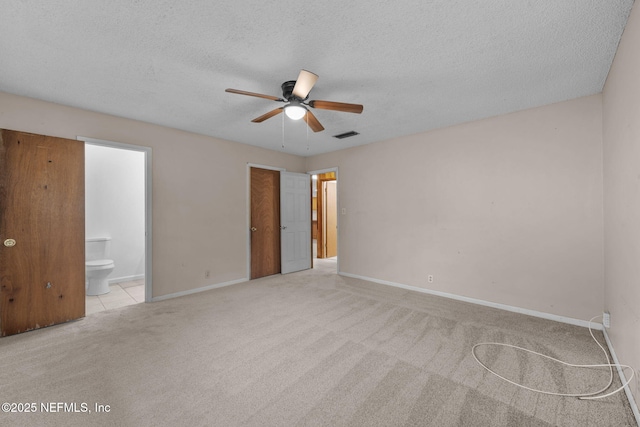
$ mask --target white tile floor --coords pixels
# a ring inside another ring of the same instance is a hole
[[[144,279],[119,283],[110,285],[110,292],[106,294],[95,296],[86,296],[86,304],[85,313],[87,315],[111,309],[144,302],[145,292]]]

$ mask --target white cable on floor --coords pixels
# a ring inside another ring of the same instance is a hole
[[[551,395],[569,397],[577,397],[582,400],[592,400],[604,398],[612,395],[623,389],[630,383],[634,376],[634,371],[629,365],[617,364],[612,364],[606,350],[595,337],[592,331],[591,324],[593,320],[602,316],[595,316],[589,320],[588,328],[591,336],[604,353],[607,360],[607,364],[573,364],[518,346],[502,343],[491,342],[479,343],[473,346],[472,350],[472,354],[475,360],[484,368],[491,373],[505,381],[524,389],[539,393]],[[488,346],[488,345],[508,347],[512,348],[543,357],[548,359],[570,367],[586,368],[609,367],[610,375],[610,379],[608,383],[605,387],[598,391],[587,393],[559,393],[536,389],[531,388],[508,379],[504,377],[492,370],[479,360],[475,352],[476,348],[480,346]],[[598,395],[610,387],[613,382],[613,367],[626,368],[631,369],[631,374],[628,380],[619,388],[609,393],[602,395]]]

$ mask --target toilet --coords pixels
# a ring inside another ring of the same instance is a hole
[[[86,295],[92,295],[92,296],[105,294],[110,292],[109,284],[107,278],[111,274],[115,267],[114,261],[108,258],[110,250],[111,237],[99,237],[86,240],[85,253],[86,281]]]

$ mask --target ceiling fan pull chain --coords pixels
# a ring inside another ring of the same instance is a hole
[[[285,147],[285,126],[284,115],[282,115],[282,149],[286,148]]]
[[[308,152],[310,148],[309,145],[309,126],[306,126],[306,134],[307,146],[307,150]]]

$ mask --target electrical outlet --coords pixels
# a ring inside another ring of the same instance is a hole
[[[610,328],[610,313],[607,311],[606,310],[603,314],[603,326],[606,328]]]
[[[205,278],[209,278],[210,276],[210,270],[205,270],[204,275]]]
[[[432,275],[428,275],[427,278],[428,283],[433,283],[434,281],[434,276]]]

